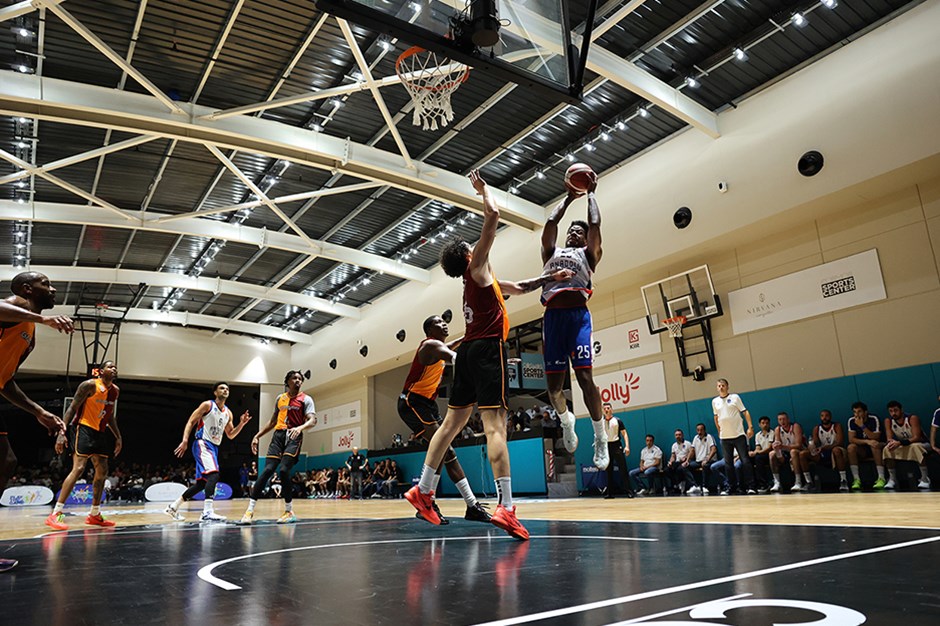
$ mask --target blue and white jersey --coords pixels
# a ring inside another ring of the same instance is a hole
[[[837,433],[834,423],[830,423],[828,431],[821,423],[818,427],[817,434],[821,447],[830,446],[835,445]]]
[[[564,291],[578,291],[582,293],[586,303],[592,294],[592,271],[586,255],[586,248],[579,247],[575,248],[555,248],[553,255],[544,265],[543,273],[565,269],[573,270],[574,274],[569,280],[560,282],[550,282],[543,287],[541,297],[542,304],[546,305],[557,294]]]
[[[211,409],[203,418],[195,435],[196,439],[202,439],[211,442],[217,446],[221,444],[222,438],[226,425],[232,418],[231,411],[226,407],[221,410],[213,399],[210,403]]]

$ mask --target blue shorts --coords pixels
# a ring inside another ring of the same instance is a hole
[[[567,372],[569,360],[574,368],[591,368],[593,364],[592,323],[590,312],[587,307],[578,307],[574,308],[546,308],[543,319],[543,353],[546,373],[554,373]]]
[[[211,442],[198,437],[192,444],[192,451],[196,461],[196,480],[202,479],[205,474],[219,472],[218,457],[218,447]]]

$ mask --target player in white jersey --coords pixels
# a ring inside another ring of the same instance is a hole
[[[780,412],[777,417],[779,426],[775,429],[775,440],[773,444],[774,451],[770,458],[774,481],[770,491],[777,492],[781,489],[779,472],[781,467],[788,459],[795,478],[795,482],[791,490],[797,492],[804,490],[800,454],[803,449],[803,430],[796,422],[791,423],[788,414],[784,412]]]
[[[567,196],[553,209],[544,226],[541,239],[541,256],[545,272],[568,269],[574,273],[569,280],[549,283],[543,287],[541,302],[546,307],[543,319],[543,353],[549,398],[561,421],[564,445],[571,454],[577,449],[578,441],[575,431],[575,416],[568,408],[563,389],[570,362],[592,421],[594,436],[594,464],[603,471],[609,464],[607,433],[603,416],[600,392],[593,380],[593,355],[592,322],[587,302],[592,293],[592,276],[602,256],[600,221],[600,213],[594,194],[596,187],[596,177],[587,192],[588,210],[588,222],[576,220],[568,227],[564,247],[556,247],[558,225],[570,204],[582,194],[569,188]]]
[[[189,488],[163,511],[177,522],[184,519],[179,509],[183,502],[191,499],[204,488],[205,494],[204,508],[201,521],[225,521],[225,517],[215,514],[213,509],[214,495],[219,478],[218,447],[221,443],[223,433],[230,439],[234,439],[251,418],[249,411],[245,411],[241,416],[237,426],[233,426],[233,413],[225,404],[230,392],[228,384],[224,382],[217,382],[213,388],[215,399],[202,402],[191,415],[184,428],[181,442],[174,451],[175,456],[182,458],[186,450],[191,430],[197,427],[192,447],[192,451],[196,461],[196,483]]]
[[[844,446],[844,432],[840,423],[833,422],[831,411],[824,409],[820,413],[820,424],[815,426],[808,444],[808,449],[801,452],[801,461],[805,472],[804,476],[808,476],[811,464],[824,464],[838,471],[840,476],[840,491],[849,491],[849,486],[847,482],[846,467],[847,460]]]
[[[900,402],[893,400],[887,404],[889,416],[884,422],[887,442],[883,450],[883,457],[885,465],[889,473],[889,479],[885,485],[885,489],[893,489],[896,485],[896,460],[903,460],[916,462],[919,466],[921,473],[921,478],[918,484],[919,489],[930,489],[930,484],[925,460],[929,449],[926,443],[923,431],[918,416],[905,413]]]

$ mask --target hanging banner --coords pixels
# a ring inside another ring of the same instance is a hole
[[[349,450],[353,447],[362,447],[361,430],[360,426],[355,428],[343,429],[338,430],[332,433],[332,452],[340,452]]]
[[[510,388],[516,389],[520,388],[520,377],[519,366],[522,361],[518,362],[511,360],[506,363],[507,370],[508,386]]]
[[[321,431],[336,428],[341,426],[358,425],[361,421],[361,401],[357,401],[321,410],[317,410],[317,425],[308,430],[315,431]]]
[[[594,367],[601,367],[625,361],[662,352],[660,336],[651,334],[645,317],[594,332],[592,339],[594,358]]]
[[[522,389],[547,389],[547,384],[545,378],[544,361],[541,353],[521,353]]]
[[[886,294],[877,251],[874,249],[728,293],[734,335],[739,334],[803,319],[884,299]]]
[[[620,370],[616,372],[594,377],[594,381],[601,393],[601,401],[611,403],[614,412],[625,409],[631,409],[641,406],[665,402],[667,398],[663,361]],[[573,395],[576,415],[585,415],[589,412],[583,402],[582,394],[575,388]]]

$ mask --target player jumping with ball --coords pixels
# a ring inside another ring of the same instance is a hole
[[[587,177],[585,191],[577,190],[567,179],[568,194],[552,211],[542,231],[541,254],[545,272],[566,269],[574,271],[574,275],[566,281],[549,283],[543,287],[541,301],[546,308],[543,319],[543,348],[549,397],[562,423],[564,446],[572,453],[577,449],[578,439],[575,433],[575,415],[568,410],[563,388],[570,361],[574,368],[575,376],[590,414],[594,431],[594,464],[603,471],[610,464],[599,391],[593,379],[592,319],[586,304],[592,293],[592,276],[602,256],[600,222],[600,212],[594,195],[597,183],[595,173],[586,167],[578,178]],[[588,203],[587,222],[576,220],[568,227],[564,248],[556,247],[558,225],[570,204],[586,193]]]

